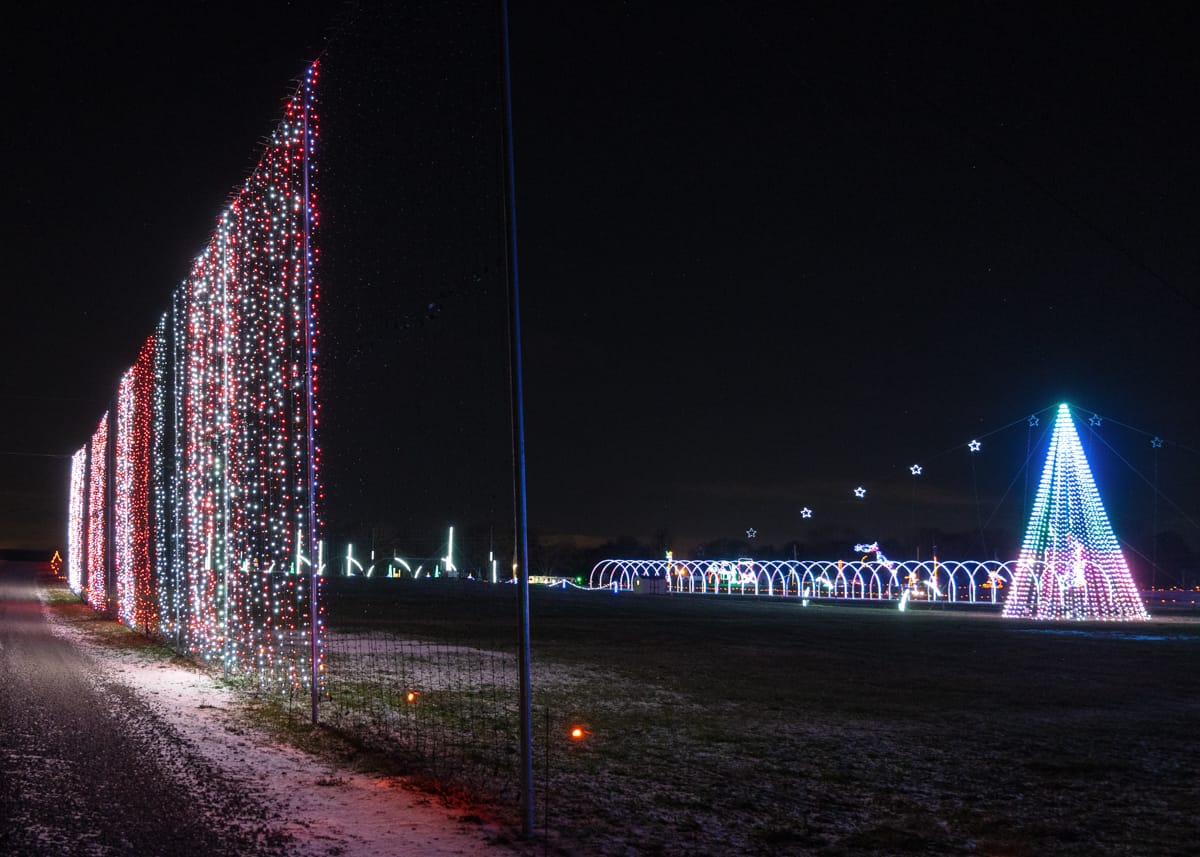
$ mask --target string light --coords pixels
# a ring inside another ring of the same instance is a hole
[[[86,537],[87,533],[85,511],[88,499],[86,491],[88,463],[87,459],[88,447],[84,445],[72,455],[68,500],[67,567],[68,585],[71,591],[81,595],[84,577]]]
[[[120,382],[116,400],[112,473],[108,473],[109,415],[105,415],[90,444],[73,457],[69,517],[69,576],[94,607],[103,607],[111,594],[122,622],[175,639],[178,647],[289,693],[303,688],[322,672],[320,605],[312,601],[304,567],[317,544],[320,452],[313,434],[319,418],[317,395],[318,286],[313,275],[318,262],[315,152],[318,135],[315,95],[319,66],[311,65],[253,171],[217,219],[216,229],[135,362]],[[110,559],[116,578],[106,585],[105,568]],[[106,553],[110,520],[112,555]]]
[[[153,433],[153,391],[155,379],[156,338],[152,336],[144,344],[134,364],[123,376],[118,389],[113,514],[117,612],[120,620],[141,630],[157,630],[157,601],[154,572],[151,562],[151,530],[150,503]]]
[[[1149,618],[1107,516],[1067,404],[1059,405],[1049,449],[1019,560],[1017,572],[1003,609],[1006,617],[1063,620],[1071,619],[1142,620]]]
[[[105,412],[91,439],[89,455],[86,580],[83,585],[86,600],[95,609],[103,611],[106,607],[106,544],[107,499],[106,495],[108,431],[109,413]]]

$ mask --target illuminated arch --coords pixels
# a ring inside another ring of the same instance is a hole
[[[589,576],[589,588],[631,590],[638,578],[663,577],[667,593],[682,594],[757,596],[775,598],[808,598],[855,601],[870,600],[881,601],[898,600],[906,590],[923,600],[971,603],[999,603],[998,589],[1009,588],[1016,577],[1016,562],[980,561],[900,561],[883,563],[852,561],[742,560],[688,560],[606,559],[597,562]],[[1039,571],[1030,578],[1032,588],[1041,593],[1047,581]]]

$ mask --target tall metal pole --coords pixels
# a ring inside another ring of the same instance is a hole
[[[520,785],[523,836],[532,838],[534,828],[530,654],[530,627],[525,449],[524,444],[523,376],[520,313],[512,105],[508,11],[508,0],[501,0],[505,131],[504,130],[507,239],[507,268],[510,328],[510,358],[513,435],[514,485],[514,561],[517,573],[520,632],[519,676]]]

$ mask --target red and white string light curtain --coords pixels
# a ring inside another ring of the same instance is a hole
[[[141,630],[157,630],[156,590],[151,559],[152,524],[150,498],[151,478],[154,462],[151,457],[154,443],[153,406],[154,363],[157,339],[151,336],[144,344],[135,363],[123,376],[118,387],[115,462],[115,488],[113,506],[117,614],[122,621]]]
[[[122,622],[173,639],[180,648],[290,691],[304,687],[312,674],[313,636],[321,624],[305,579],[316,540],[319,450],[316,444],[316,251],[313,232],[317,219],[315,173],[317,64],[309,67],[255,168],[220,216],[207,246],[173,296],[171,308],[121,381],[115,402],[115,433],[110,447],[108,415],[72,464],[69,578],[97,609],[111,599]],[[79,523],[84,493],[88,501],[86,534]]]
[[[88,447],[84,445],[72,455],[68,500],[67,567],[68,585],[73,592],[81,593],[83,588],[86,548],[88,498],[87,490]]]
[[[93,609],[106,610],[108,553],[107,523],[109,505],[108,501],[107,480],[109,471],[108,460],[109,413],[105,412],[93,434],[89,447],[88,487],[87,491],[86,570],[84,596]]]

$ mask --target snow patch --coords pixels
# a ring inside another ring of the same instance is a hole
[[[486,824],[462,822],[427,797],[406,787],[403,780],[357,773],[278,742],[243,718],[237,694],[197,669],[152,658],[135,650],[102,646],[91,641],[86,634],[45,609],[53,634],[66,638],[93,658],[100,672],[98,680],[118,683],[131,689],[199,756],[241,787],[274,818],[278,832],[290,838],[286,853],[297,855],[340,855],[344,857],[375,857],[380,854],[443,857],[447,855],[515,854],[514,849],[487,841],[500,831]]]

